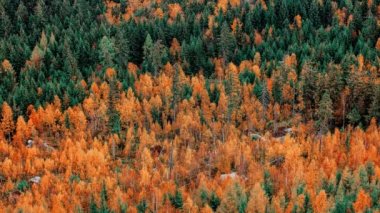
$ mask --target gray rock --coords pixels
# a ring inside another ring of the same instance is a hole
[[[221,180],[225,180],[229,178],[233,179],[233,180],[239,177],[236,172],[231,172],[233,173],[226,174],[222,174],[220,177]]]
[[[29,180],[29,181],[33,183],[39,184],[41,180],[41,177],[40,176],[36,176],[32,178]]]
[[[27,148],[32,148],[32,147],[34,143],[34,141],[30,139],[27,141],[27,145],[26,143]]]
[[[293,129],[291,128],[286,128],[284,131],[287,133],[291,134],[292,132],[293,134]]]

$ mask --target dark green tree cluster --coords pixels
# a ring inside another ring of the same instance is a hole
[[[167,13],[161,18],[153,17],[151,12],[158,7],[166,9],[171,1],[164,1],[136,11],[134,15],[137,19],[146,16],[146,21],[123,20],[117,25],[109,24],[104,16],[106,8],[103,0],[71,0],[65,1],[51,0],[13,0],[15,1],[0,1],[0,60],[8,59],[13,66],[14,73],[6,73],[1,69],[0,102],[7,101],[13,108],[15,115],[24,114],[30,104],[37,106],[50,102],[57,96],[63,101],[63,109],[81,102],[87,94],[81,83],[83,79],[89,85],[98,79],[103,80],[106,67],[113,67],[118,71],[117,80],[121,82],[124,90],[133,86],[133,77],[128,74],[128,62],[132,62],[140,67],[140,72],[151,72],[155,77],[166,62],[173,64],[180,62],[186,74],[193,75],[201,72],[208,78],[215,78],[213,58],[223,58],[224,65],[230,62],[237,64],[244,60],[252,60],[256,52],[261,54],[261,68],[269,78],[277,68],[282,67],[283,56],[293,53],[297,56],[297,63],[294,68],[299,77],[305,77],[304,83],[291,86],[296,90],[302,88],[302,96],[311,115],[315,118],[319,102],[327,91],[333,101],[346,85],[353,93],[349,98],[350,103],[359,103],[356,107],[352,105],[348,106],[346,115],[336,123],[341,124],[347,121],[353,124],[368,123],[369,117],[379,117],[379,86],[363,84],[360,76],[351,74],[349,70],[352,65],[356,65],[356,56],[363,55],[366,61],[376,67],[379,66],[379,51],[375,47],[380,34],[377,13],[378,0],[374,0],[371,5],[364,1],[325,0],[322,4],[315,0],[277,0],[266,2],[266,6],[245,1],[238,7],[229,7],[225,12],[221,10],[215,14],[216,1],[208,1],[204,4],[196,1],[176,1],[183,9],[183,18],[178,17],[170,22]],[[243,72],[239,77],[242,83],[255,83],[254,92],[266,107],[271,95],[264,84],[249,73]],[[333,73],[329,91],[314,83],[319,73]],[[281,94],[281,85],[288,82],[283,78],[274,83],[273,100],[284,104]],[[169,48],[174,37],[182,45],[179,57],[169,56]],[[336,11],[339,9],[346,10],[347,16],[352,15],[353,19],[341,24]],[[315,73],[309,73],[305,76],[300,75],[304,66],[310,63]],[[129,4],[125,1],[121,1],[120,10],[112,13],[116,18]],[[215,15],[213,29],[208,29],[209,15]],[[296,15],[302,16],[302,26],[294,26]],[[336,69],[330,69],[330,64],[337,64],[341,67],[342,73],[335,73]],[[262,35],[262,42],[255,44],[255,31]],[[242,27],[230,28],[235,18],[240,21]],[[205,31],[210,31],[212,36],[205,35]],[[364,76],[370,70],[364,70]],[[116,124],[113,131],[117,131]]]

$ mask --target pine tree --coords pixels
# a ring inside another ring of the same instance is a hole
[[[15,16],[16,14],[17,20],[17,27],[19,31],[23,30],[25,28],[25,24],[27,23],[23,23],[27,21],[28,17],[28,10],[23,2],[21,1],[18,7]]]
[[[107,189],[105,183],[103,183],[103,184],[100,196],[101,198],[100,212],[101,213],[111,213],[111,211],[108,206],[108,196]]]
[[[253,94],[257,97],[255,98],[260,99],[262,92],[263,88],[262,83],[258,80],[256,79],[255,86],[254,84],[253,90]]]
[[[355,106],[347,115],[347,117],[351,124],[356,125],[358,124],[361,119],[361,117],[360,113]]]
[[[234,111],[236,111],[236,110],[240,104],[241,98],[239,95],[240,95],[240,82],[238,78],[237,70],[236,66],[232,63],[229,64],[228,73],[228,91],[227,91],[229,96],[228,99],[228,106],[227,121],[229,122],[231,121],[231,117]]]
[[[246,212],[247,205],[248,203],[248,199],[246,194],[238,183],[234,183],[227,189],[223,197],[220,205],[218,209],[217,208],[217,212],[237,212],[242,213]]]
[[[257,80],[253,89],[253,92],[257,98],[261,103],[264,109],[265,110],[266,110],[270,102],[270,95],[267,87],[267,83],[265,79],[263,79],[261,83],[259,80]],[[266,116],[264,115],[263,115],[264,117]]]
[[[325,92],[323,95],[318,107],[318,109],[316,113],[317,117],[317,127],[319,131],[320,134],[324,134],[328,132],[329,131],[330,123],[331,119],[332,121],[333,112],[332,105],[332,101],[330,97],[329,93]]]
[[[118,83],[116,79],[116,76],[112,76],[108,77],[109,82],[110,90],[108,98],[108,115],[109,119],[108,123],[110,132],[113,134],[119,134],[121,130],[121,126],[120,115],[116,108],[116,105],[120,98],[120,93],[117,85]]]
[[[323,5],[323,14],[321,18],[322,18],[322,22],[324,26],[332,25],[331,24],[333,15],[332,8],[331,0],[326,0]]]
[[[272,92],[272,96],[275,102],[280,103],[278,104],[282,104],[282,92],[281,88],[282,88],[279,78],[275,78],[273,85]]]
[[[34,9],[35,14],[37,17],[37,22],[39,22],[42,26],[46,21],[46,20],[45,16],[47,7],[46,8],[45,0],[37,0],[37,3]]]
[[[176,119],[177,109],[178,102],[180,101],[181,86],[180,77],[179,65],[177,64],[175,64],[175,72],[173,78],[172,88],[173,94],[171,106],[173,110],[173,121],[177,120]]]
[[[209,205],[213,210],[215,212],[220,204],[220,202],[221,202],[219,197],[214,193],[216,192],[212,192],[209,199]]]
[[[374,95],[372,97],[372,101],[370,107],[369,106],[368,116],[367,120],[371,120],[372,118],[376,118],[377,122],[380,122],[380,86],[376,86],[378,87],[374,87]]]
[[[119,29],[117,33],[115,39],[116,37],[115,44],[116,48],[115,52],[117,57],[116,59],[117,63],[120,67],[123,70],[127,70],[129,59],[130,50],[129,41],[126,36],[127,34],[128,33],[124,30],[122,30],[126,28],[124,27],[120,29]]]
[[[225,21],[221,27],[221,29],[219,39],[219,48],[220,54],[226,62],[230,62],[233,56],[234,56],[234,52],[236,47],[236,42],[235,38],[230,30],[230,28],[226,21]]]
[[[92,196],[89,206],[89,212],[92,213],[98,213],[98,211],[99,213],[98,208],[93,197]]]
[[[309,3],[309,8],[308,15],[309,13],[309,18],[312,22],[314,27],[318,28],[320,24],[320,20],[319,7],[318,2],[316,0],[312,0],[310,4]]]
[[[270,102],[270,100],[269,91],[268,91],[266,79],[264,79],[263,82],[261,95],[260,100],[264,108],[264,110],[265,112]]]
[[[274,194],[274,191],[272,179],[271,180],[270,173],[267,171],[265,171],[264,174],[264,179],[263,188],[265,192],[266,196],[268,196],[269,200],[271,201]]]
[[[114,62],[115,56],[116,55],[114,41],[108,37],[107,36],[103,36],[103,37],[100,41],[99,48],[100,46],[100,59],[101,63],[105,68],[114,66]]]
[[[150,35],[148,34],[144,43],[143,49],[144,55],[144,61],[146,68],[147,71],[152,71],[154,76],[157,76],[158,74],[159,69],[163,66],[163,58],[167,58],[167,51],[166,46],[163,45],[161,40],[157,40],[157,41],[153,43],[153,41]]]
[[[169,198],[172,205],[174,207],[177,209],[182,209],[183,207],[183,199],[182,194],[177,188],[174,195],[169,194]]]
[[[148,208],[148,204],[147,204],[146,200],[141,200],[139,204],[137,206],[137,212],[140,213],[145,213]]]
[[[153,68],[151,62],[152,64],[152,53],[154,46],[153,41],[150,35],[151,34],[148,34],[145,39],[145,41],[143,47],[144,62],[148,64],[146,64],[148,70]]]

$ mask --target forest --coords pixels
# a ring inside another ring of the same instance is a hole
[[[380,0],[85,0],[0,0],[0,212],[30,212],[153,213],[164,212],[315,213],[380,212]]]

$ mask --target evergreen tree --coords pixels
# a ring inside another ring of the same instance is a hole
[[[144,61],[146,64],[148,70],[151,69],[153,69],[152,64],[152,57],[153,53],[152,53],[154,46],[153,41],[149,33],[146,37],[143,47]]]
[[[214,193],[216,192],[212,192],[209,199],[209,206],[214,210],[212,211],[216,211],[221,202],[220,198]]]
[[[361,119],[361,116],[359,112],[355,106],[347,115],[347,117],[351,124],[355,125],[358,124]]]
[[[378,123],[379,121],[380,123],[380,86],[376,86],[378,87],[374,87],[374,95],[372,97],[371,106],[370,104],[369,111],[368,120],[370,120],[372,118],[376,118]]]
[[[140,213],[145,213],[148,208],[148,204],[147,204],[146,200],[141,200],[139,204],[137,206],[137,212]]]
[[[23,1],[21,1],[18,7],[15,16],[16,14],[17,20],[17,27],[19,31],[23,30],[25,28],[26,22],[28,18],[28,11]]]
[[[172,88],[173,94],[171,106],[173,110],[173,119],[175,122],[177,111],[177,105],[180,100],[181,90],[180,80],[180,76],[178,64],[175,64],[174,67],[175,67],[175,71],[173,79]]]
[[[263,88],[262,83],[258,80],[256,80],[253,90],[253,94],[257,97],[256,98],[260,99],[262,92]]]
[[[176,190],[174,195],[169,194],[169,198],[172,205],[174,207],[177,209],[182,209],[183,207],[183,199],[182,194],[178,189]]]
[[[239,74],[239,79],[242,85],[243,84],[253,84],[255,81],[255,74],[252,72],[246,69],[247,70],[245,70]]]
[[[320,21],[321,15],[320,17],[318,2],[315,0],[311,0],[311,3],[309,5],[309,18],[312,22],[314,27],[318,28],[320,25]]]
[[[115,56],[116,55],[114,41],[108,37],[107,36],[103,36],[103,37],[100,41],[99,48],[100,46],[100,55],[99,53],[101,63],[105,68],[114,66],[114,62]]]
[[[266,82],[265,78],[262,82],[256,81],[253,91],[253,92],[255,95],[260,101],[264,108],[264,110],[266,110],[270,102],[270,98],[269,93]]]
[[[12,27],[11,26],[11,21],[2,4],[0,6],[0,34],[2,38],[9,36],[9,35],[11,32]]]
[[[89,212],[92,213],[98,213],[99,212],[96,204],[93,197],[92,199],[91,197],[91,200],[89,206]]]
[[[192,37],[191,36],[189,44],[185,41],[182,43],[181,48],[181,54],[184,65],[183,67],[185,68],[185,73],[188,74],[192,75],[200,71],[200,70],[204,70],[208,73],[211,68],[214,65],[210,65],[210,61],[206,59],[206,54],[203,41],[200,37]]]
[[[219,46],[218,44],[220,54],[226,62],[230,62],[234,55],[234,53],[236,46],[236,42],[235,38],[232,33],[231,34],[230,28],[227,23],[225,21],[221,27],[219,39]]]
[[[110,91],[108,103],[108,114],[109,120],[108,122],[109,128],[112,134],[119,134],[121,130],[120,113],[117,111],[116,106],[117,103],[120,98],[120,93],[117,87],[117,84],[116,77],[110,77],[109,79]]]
[[[330,127],[330,122],[332,119],[333,112],[332,105],[332,101],[330,97],[329,93],[325,92],[323,95],[321,100],[318,106],[318,109],[316,113],[317,117],[317,126],[320,133],[323,134],[327,133]]]
[[[121,69],[126,70],[128,65],[130,51],[129,42],[127,38],[124,36],[128,34],[122,29],[126,29],[124,28],[120,29],[119,29],[116,35],[116,39],[115,44],[116,48],[115,52],[117,57],[117,63],[120,67]]]
[[[280,80],[277,78],[275,78],[273,85],[272,92],[272,96],[275,102],[279,103],[280,105],[282,102],[282,87],[280,83]]]
[[[246,212],[247,205],[248,203],[248,199],[246,194],[238,183],[234,183],[236,184],[231,185],[229,189],[226,192],[217,211],[220,212],[237,212],[242,213]]]
[[[147,71],[152,71],[154,76],[157,76],[158,74],[159,69],[163,66],[163,58],[167,58],[167,51],[165,46],[163,45],[161,40],[157,40],[154,44],[152,40],[152,39],[148,33],[143,47],[144,53],[144,60],[145,66]]]
[[[260,100],[264,108],[264,110],[266,110],[270,102],[270,98],[266,80],[264,78],[262,88],[260,99]]]
[[[363,23],[362,33],[364,38],[367,40],[368,39],[372,41],[376,41],[374,40],[379,37],[380,33],[380,30],[377,24],[376,17],[375,19],[374,15],[370,12],[366,19]]]
[[[273,183],[271,179],[270,174],[268,171],[265,171],[264,174],[264,178],[263,189],[270,200],[271,200],[274,194],[274,192]]]
[[[101,198],[101,205],[99,210],[101,210],[98,212],[103,213],[111,213],[111,211],[108,206],[107,201],[108,203],[108,195],[105,183],[103,183],[103,184],[100,196]]]

